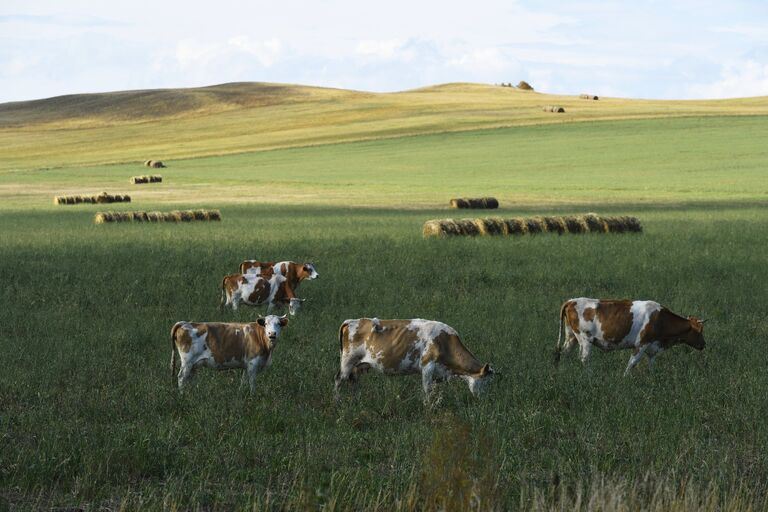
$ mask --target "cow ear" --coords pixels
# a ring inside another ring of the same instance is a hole
[[[257,319],[257,323],[263,327],[264,325],[265,327],[265,319],[261,317]]]
[[[280,323],[281,327],[285,327],[288,323],[288,319],[286,315],[283,315],[279,320],[279,325]]]

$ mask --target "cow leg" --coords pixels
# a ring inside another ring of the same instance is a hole
[[[263,367],[262,363],[263,361],[262,357],[257,357],[247,362],[248,363],[246,371],[248,375],[250,393],[253,394],[256,388],[256,377]]]
[[[588,339],[584,338],[585,339],[579,339],[580,353],[580,359],[583,364],[587,364],[586,363],[591,351],[591,344]]]
[[[361,357],[357,357],[348,353],[342,353],[339,372],[335,375],[335,399],[339,400],[340,396],[339,391],[342,385],[346,382],[353,384],[357,393],[357,382],[358,380],[355,368],[360,361]]]
[[[431,401],[432,392],[434,385],[434,375],[436,367],[436,363],[433,361],[429,361],[426,365],[422,366],[421,372],[422,378],[422,385],[424,393],[424,401],[425,405],[429,405]]]
[[[630,357],[629,361],[624,373],[624,376],[627,376],[632,369],[641,359],[648,347],[647,343],[635,351],[634,355]]]
[[[655,358],[664,350],[660,348],[656,343],[651,343],[646,351],[646,355],[648,356],[648,363],[649,371],[653,371],[654,364]]]

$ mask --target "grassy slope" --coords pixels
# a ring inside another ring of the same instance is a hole
[[[579,121],[657,117],[768,114],[768,97],[711,101],[660,101],[605,98],[598,101],[581,100],[573,96],[556,96],[476,84],[451,84],[398,93],[381,94],[285,85],[246,83],[195,89],[120,92],[95,95],[79,95],[0,105],[0,171],[121,162],[136,162],[151,158],[164,160],[286,147],[417,134],[536,124],[559,124]],[[550,114],[540,111],[543,105],[553,103],[566,106],[566,114]]]
[[[640,506],[671,510],[670,499],[690,500],[680,510],[698,510],[740,485],[729,499],[754,499],[758,510],[766,505],[768,427],[763,342],[768,332],[764,311],[768,262],[762,249],[768,232],[765,117],[630,121],[522,128],[333,145],[173,162],[164,185],[140,190],[130,208],[222,207],[222,224],[94,226],[91,206],[54,207],[49,201],[53,192],[126,188],[135,164],[6,173],[0,179],[5,195],[0,203],[0,302],[0,346],[14,358],[0,373],[0,497],[31,506],[91,504],[134,509],[230,509],[258,503],[283,508],[424,509],[434,497],[453,496],[476,480],[479,496],[501,509],[533,506],[535,493],[573,500],[579,486],[609,482],[605,503],[623,501],[634,485]],[[168,367],[170,326],[179,319],[236,319],[217,310],[219,279],[245,257],[313,259],[323,277],[301,288],[307,308],[290,324],[255,397],[237,394],[238,374],[203,372],[191,394],[178,397]],[[332,377],[338,365],[336,330],[343,318],[361,316],[438,318],[456,327],[474,352],[506,374],[485,400],[472,400],[460,382],[443,386],[443,402],[434,412],[422,408],[418,380],[366,375],[360,402],[332,403]],[[659,357],[654,375],[641,364],[631,379],[620,377],[629,354],[594,353],[589,370],[568,359],[557,372],[550,366],[560,300],[579,295],[656,298],[679,312],[707,317],[708,349],[698,354],[679,347]],[[641,236],[544,236],[509,239],[421,240],[422,220],[449,214],[443,207],[449,194],[492,193],[504,199],[500,216],[581,210],[640,215],[647,230]],[[14,187],[29,195],[12,197],[7,191]],[[434,208],[411,212],[402,206]]]
[[[175,203],[250,203],[333,204],[429,208],[445,205],[450,197],[464,195],[494,195],[507,204],[690,203],[704,201],[764,201],[768,196],[764,167],[768,152],[762,141],[768,139],[768,124],[765,117],[699,118],[588,123],[560,126],[529,127],[415,137],[174,161],[163,173],[165,181],[160,185],[128,185],[128,177],[147,170],[132,164],[0,173],[0,200],[13,207],[38,209],[49,204],[53,195],[99,192],[130,193],[139,208],[142,202],[163,200]],[[95,208],[83,205],[71,208]]]

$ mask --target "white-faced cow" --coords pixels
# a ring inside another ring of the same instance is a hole
[[[176,322],[171,331],[172,347],[171,366],[172,374],[176,369],[176,355],[177,350],[181,363],[181,368],[178,374],[178,387],[182,389],[198,367],[206,367],[221,370],[240,368],[245,370],[243,374],[243,383],[248,380],[251,392],[255,390],[255,381],[257,374],[271,364],[272,352],[283,327],[288,323],[288,318],[271,315],[251,323]]]
[[[372,368],[390,375],[421,374],[425,401],[429,401],[433,383],[455,377],[463,378],[468,384],[470,391],[477,396],[494,373],[488,364],[483,365],[462,343],[456,331],[444,323],[424,319],[402,320],[381,320],[374,318],[361,318],[343,321],[339,331],[340,353],[340,369],[335,378],[337,398],[340,385],[349,381],[356,389],[360,373]]]
[[[222,285],[222,297],[221,302],[222,306],[231,306],[235,311],[241,303],[251,306],[267,305],[267,312],[271,311],[273,307],[287,305],[290,314],[295,316],[304,300],[296,297],[293,289],[286,278],[279,274],[273,274],[269,277],[256,274],[231,274],[223,278]]]
[[[586,363],[592,344],[603,350],[633,349],[634,353],[630,358],[625,375],[639,362],[644,354],[649,358],[649,368],[653,367],[654,358],[663,351],[677,344],[686,344],[700,351],[706,346],[703,334],[703,321],[695,317],[686,318],[673,313],[667,308],[654,301],[608,300],[584,298],[577,298],[566,301],[562,306],[560,313],[560,327],[556,349],[556,362],[560,360],[560,352],[566,352],[579,343],[581,361]],[[561,344],[563,333],[565,337]]]

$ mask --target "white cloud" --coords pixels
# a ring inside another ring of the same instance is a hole
[[[516,67],[516,63],[505,56],[503,51],[498,48],[481,48],[461,55],[448,61],[447,65],[472,71],[500,71],[508,69],[512,66]]]
[[[690,97],[703,98],[717,98],[740,97],[763,96],[768,95],[768,64],[750,60],[727,64],[723,69],[719,79],[711,83],[691,86],[688,91]]]
[[[413,50],[407,47],[407,41],[399,39],[390,39],[388,40],[364,40],[359,42],[356,46],[355,53],[365,57],[372,57],[389,60],[394,59],[404,60],[408,61],[413,59],[415,55]]]

